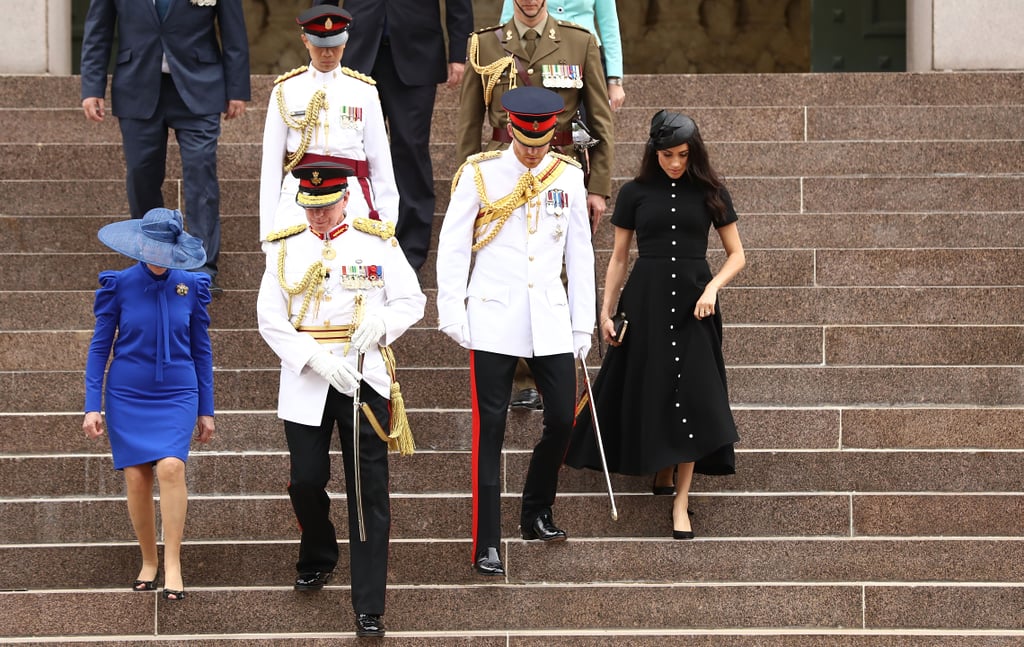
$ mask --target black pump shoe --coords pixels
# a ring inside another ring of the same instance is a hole
[[[672,468],[672,485],[658,485],[658,473],[655,473],[652,485],[652,494],[658,496],[668,496],[676,494],[675,485],[677,466]]]
[[[675,494],[675,486],[661,486],[654,484],[652,486],[652,494],[658,496],[671,496]]]
[[[138,580],[138,579],[133,582],[132,587],[131,587],[133,591],[137,591],[141,592],[152,591],[156,590],[155,580]]]

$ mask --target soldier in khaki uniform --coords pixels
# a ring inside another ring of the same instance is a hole
[[[514,87],[535,86],[550,89],[561,96],[565,109],[558,117],[555,133],[551,141],[552,149],[581,159],[586,168],[587,205],[592,231],[596,231],[611,192],[611,167],[614,143],[612,116],[598,44],[592,33],[579,25],[557,20],[548,14],[545,0],[514,0],[512,20],[502,25],[479,30],[470,36],[466,70],[462,81],[458,125],[458,158],[463,159],[481,151],[481,130],[487,141],[482,150],[494,150],[507,147],[512,138],[507,134],[508,114],[502,107],[501,96]],[[511,405],[518,408],[542,410],[543,404],[526,363],[520,362],[515,375]],[[572,122],[581,106],[589,133],[598,142],[584,151],[573,150]],[[490,126],[484,130],[484,114]]]
[[[553,90],[562,97],[566,110],[559,117],[551,147],[566,154],[574,155],[571,123],[579,107],[583,107],[587,126],[597,143],[589,149],[588,208],[593,229],[604,212],[611,189],[611,165],[614,140],[612,117],[598,45],[593,35],[584,27],[555,19],[548,15],[545,0],[518,0],[514,4],[513,19],[503,25],[482,29],[471,35],[468,47],[468,62],[462,82],[458,123],[458,159],[464,159],[483,150],[506,148],[511,140],[506,129],[508,117],[501,104],[501,95],[511,88],[531,85]],[[485,113],[489,126],[483,134],[488,141],[481,149],[481,136]]]

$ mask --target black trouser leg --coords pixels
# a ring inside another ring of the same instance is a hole
[[[544,405],[542,436],[534,448],[523,491],[521,520],[524,528],[539,515],[550,510],[556,496],[559,471],[564,460],[572,428],[576,393],[576,377],[574,360],[571,353],[556,355],[527,358]]]
[[[505,432],[510,393],[510,385],[518,358],[484,351],[470,351],[471,384],[473,391],[473,430],[472,473],[473,483],[473,559],[490,547],[498,548],[501,538],[500,502],[501,486],[501,453]]]

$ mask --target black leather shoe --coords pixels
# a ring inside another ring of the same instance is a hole
[[[475,572],[481,575],[494,576],[504,575],[505,571],[497,548],[493,547],[488,547],[485,553],[478,556],[474,563],[473,567]]]
[[[519,408],[531,410],[543,410],[543,405],[541,399],[537,390],[533,388],[529,388],[521,390],[514,395],[511,401],[510,406],[514,408]]]
[[[363,614],[361,613],[356,615],[356,637],[382,637],[386,634],[382,616],[378,614]]]
[[[211,281],[210,285],[209,290],[212,296],[217,296],[222,295],[224,291],[215,281]]]
[[[567,539],[567,533],[563,530],[555,526],[549,513],[545,513],[540,515],[534,519],[532,523],[521,525],[521,534],[523,539],[528,540],[538,539],[547,542],[552,542],[563,541]]]
[[[332,571],[313,571],[300,573],[296,578],[294,588],[295,590],[310,591],[317,591],[322,589],[332,577]]]

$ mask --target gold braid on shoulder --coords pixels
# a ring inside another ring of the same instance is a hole
[[[305,292],[299,312],[292,324],[296,329],[300,326],[308,310],[309,305],[316,290],[326,278],[329,269],[319,259],[308,268],[303,277],[296,285],[290,286],[286,284],[284,268],[286,255],[286,240],[282,239],[280,245],[277,261],[277,267],[278,281],[281,288],[292,297]],[[289,315],[291,308],[291,298],[289,298]]]
[[[286,155],[284,172],[288,173],[295,167],[305,154],[310,143],[319,118],[320,111],[328,109],[326,94],[323,89],[318,89],[312,96],[306,108],[303,118],[298,120],[294,119],[288,111],[284,96],[283,86],[276,86],[277,102],[279,113],[283,121],[289,128],[301,131],[302,135],[300,143],[295,151]]]
[[[470,38],[468,59],[474,70],[485,80],[484,97],[485,108],[490,106],[493,90],[500,79],[503,68],[509,66],[509,74],[510,90],[516,87],[515,63],[512,55],[504,56],[485,66],[479,66],[479,37],[477,33],[473,33]]]
[[[364,82],[371,85],[376,85],[376,81],[371,77],[365,74],[359,72],[348,67],[342,66],[341,68],[341,72],[346,75]]]
[[[509,194],[492,203],[488,201],[483,179],[477,163],[473,161],[474,178],[481,206],[474,231],[474,243],[471,251],[478,251],[491,242],[500,231],[514,210],[529,200],[539,195],[543,187],[539,179],[529,171],[525,172],[519,179],[515,186]]]
[[[268,234],[265,240],[268,242],[273,242],[304,232],[307,228],[308,224],[297,224],[290,227],[272,232]]]
[[[353,226],[356,230],[373,235],[378,236],[385,241],[395,236],[395,225],[392,221],[375,220],[368,218],[362,217],[354,220]]]

